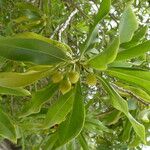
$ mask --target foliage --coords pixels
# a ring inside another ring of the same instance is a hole
[[[1,97],[0,120],[0,135],[2,140],[5,138],[16,144],[21,145],[22,149],[36,149],[51,150],[69,149],[73,150],[78,149],[88,150],[89,149],[117,149],[121,150],[126,149],[141,149],[143,145],[150,145],[150,143],[147,138],[150,136],[150,128],[149,124],[150,120],[150,58],[149,54],[150,46],[148,27],[148,19],[146,20],[149,8],[149,1],[145,0],[101,0],[90,1],[78,0],[43,0],[26,1],[20,0],[0,0],[0,70],[0,91]]]

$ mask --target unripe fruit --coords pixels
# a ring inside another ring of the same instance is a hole
[[[52,82],[55,83],[59,83],[63,78],[63,74],[62,73],[57,71],[58,72],[53,73],[52,78]]]
[[[68,76],[71,83],[76,84],[74,83],[78,82],[79,78],[80,77],[78,72],[74,71],[70,71],[72,72],[69,72]]]
[[[70,83],[69,79],[65,79],[67,80],[63,80],[60,84],[60,90],[63,95],[70,91],[71,89],[71,81]]]
[[[88,74],[86,78],[86,83],[91,86],[92,86],[96,85],[97,81],[96,76],[93,74]]]

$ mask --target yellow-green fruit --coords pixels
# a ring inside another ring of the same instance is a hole
[[[80,76],[78,72],[74,71],[70,71],[72,72],[69,72],[68,76],[71,83],[76,84],[74,83],[78,82]]]
[[[60,90],[62,94],[65,94],[71,90],[71,81],[70,83],[69,79],[65,80],[63,80],[60,84]]]
[[[54,74],[53,72],[52,78],[52,82],[55,83],[59,83],[63,78],[63,74],[60,72],[55,72]]]
[[[92,86],[96,85],[97,81],[96,76],[93,74],[88,74],[86,78],[86,83],[91,86]]]

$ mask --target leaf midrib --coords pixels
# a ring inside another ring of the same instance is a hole
[[[54,119],[63,107],[70,99],[72,97],[73,93],[66,99],[68,100],[64,101],[66,102],[62,104],[64,105],[61,105],[60,109],[58,109],[58,110],[55,114],[55,116],[54,114],[51,120],[53,120],[51,122],[54,120],[53,117]]]
[[[33,50],[29,48],[26,48],[18,46],[10,45],[4,44],[0,44],[0,45],[8,47],[12,47],[25,50],[38,53],[40,54],[41,53],[48,55],[52,57],[54,57],[61,60],[65,61],[67,60],[60,58],[62,57],[58,57],[54,55],[44,52],[40,50],[37,51],[36,49]],[[18,50],[17,49],[17,51],[18,51]],[[64,54],[65,54],[65,53],[64,52]]]

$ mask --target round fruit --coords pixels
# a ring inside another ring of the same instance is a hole
[[[53,73],[52,78],[52,82],[55,83],[59,83],[63,78],[63,74],[61,72],[55,71],[57,72]]]
[[[79,73],[75,71],[70,71],[72,72],[69,72],[68,76],[71,83],[76,84],[74,83],[78,82],[79,78]]]
[[[65,79],[67,80],[63,80],[60,84],[60,90],[62,94],[65,94],[71,90],[71,81],[70,83],[69,79]]]
[[[86,78],[86,83],[91,86],[92,86],[96,85],[97,81],[96,76],[93,74],[88,74]]]

